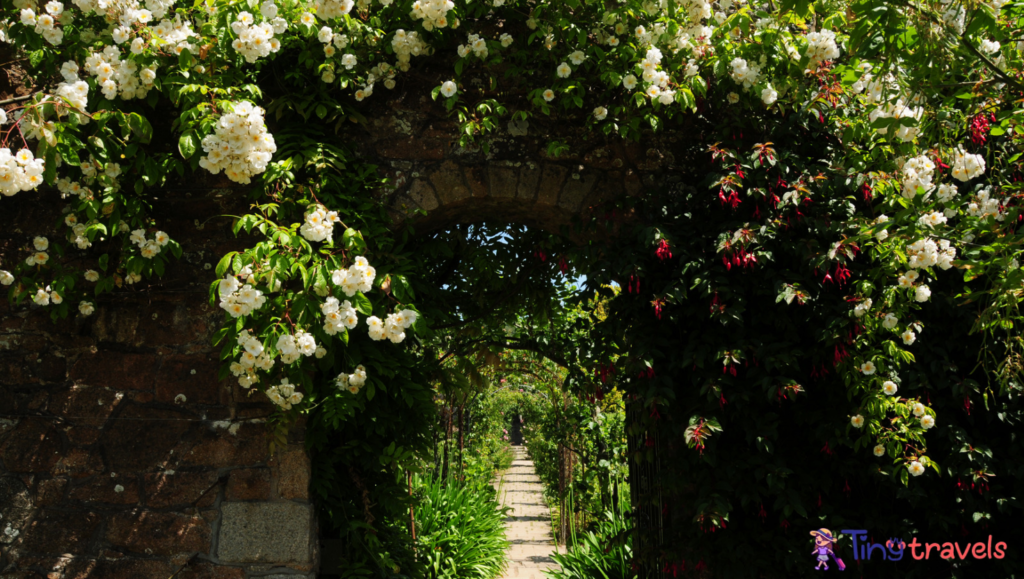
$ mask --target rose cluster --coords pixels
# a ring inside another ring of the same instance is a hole
[[[425,30],[430,31],[435,27],[440,28],[444,28],[448,26],[447,13],[454,8],[454,2],[451,0],[417,0],[413,3],[411,15],[413,18],[423,20],[422,24]]]
[[[288,378],[283,378],[281,384],[270,387],[266,392],[267,397],[275,404],[284,410],[290,410],[295,405],[299,404],[303,398],[303,394],[295,391],[294,385],[290,384]]]
[[[822,30],[815,32],[808,33],[806,37],[808,44],[806,55],[810,60],[809,64],[812,68],[825,61],[835,59],[840,56],[840,52],[836,42],[835,33],[829,30]]]
[[[316,0],[314,4],[316,16],[325,21],[330,19],[342,17],[350,13],[354,5],[354,0]]]
[[[273,355],[265,349],[261,341],[246,330],[242,330],[237,339],[237,343],[244,348],[239,361],[230,364],[230,370],[234,376],[238,377],[238,382],[241,387],[248,388],[258,381],[256,370],[270,371],[274,364]]]
[[[219,306],[235,318],[247,315],[253,311],[257,310],[265,304],[266,298],[260,290],[254,288],[248,283],[243,285],[236,276],[228,274],[219,282],[218,289],[220,297],[220,302]]]
[[[389,314],[384,321],[374,315],[366,319],[369,327],[369,336],[372,340],[379,341],[386,338],[396,344],[402,342],[406,336],[404,330],[412,326],[418,317],[418,313],[412,310],[405,310]]]
[[[309,207],[305,215],[305,221],[299,230],[301,235],[307,240],[317,242],[325,241],[328,243],[332,243],[333,225],[340,221],[336,211],[328,211],[323,205],[317,204]]]
[[[28,191],[36,188],[43,183],[44,160],[35,158],[30,150],[23,149],[14,154],[7,148],[0,148],[0,194],[7,196],[12,196],[22,191]]]
[[[997,221],[1001,221],[1005,219],[1005,215],[1002,205],[998,199],[992,197],[989,189],[985,188],[978,192],[968,206],[967,210],[967,214],[979,218],[994,217]]]
[[[981,155],[967,153],[961,148],[954,151],[953,156],[954,160],[952,170],[953,177],[964,182],[979,176],[985,172],[985,162]]]
[[[49,43],[56,46],[62,43],[64,32],[57,24],[70,24],[72,20],[71,14],[64,11],[64,5],[57,1],[50,1],[45,6],[45,12],[37,15],[31,7],[36,4],[22,0],[14,4],[21,9],[20,20],[23,25],[34,27],[34,31],[42,36]]]
[[[287,30],[287,21],[277,16],[278,9],[273,0],[267,0],[261,5],[260,13],[266,20],[259,24],[255,24],[255,17],[247,11],[242,11],[231,24],[231,28],[237,37],[232,41],[232,48],[238,52],[250,63],[256,62],[260,58],[265,57],[279,50],[281,46],[280,40],[274,37],[275,33],[280,34]]]
[[[908,264],[910,268],[917,269],[929,267],[937,265],[944,270],[951,269],[953,261],[956,257],[956,249],[950,245],[948,240],[941,239],[937,242],[929,238],[917,241],[907,246]]]
[[[903,178],[903,196],[908,199],[912,199],[917,193],[919,187],[927,193],[933,186],[932,182],[935,165],[926,155],[922,155],[909,159],[904,163],[902,168]]]
[[[427,53],[429,48],[416,31],[407,32],[403,29],[398,29],[395,33],[392,39],[392,47],[398,59],[398,68],[403,71],[408,71],[410,67],[410,60],[412,56],[417,56]]]
[[[313,336],[306,332],[299,330],[294,335],[286,334],[281,336],[276,343],[276,348],[280,352],[282,364],[291,364],[300,358],[300,356],[310,356],[315,354],[317,350],[317,345]]]
[[[746,60],[736,57],[731,62],[732,69],[730,75],[734,82],[744,86],[744,88],[749,88],[757,83],[760,77],[760,67],[756,65],[750,65]]]
[[[353,394],[357,394],[365,383],[367,377],[365,367],[359,364],[352,374],[340,373],[334,381],[339,389],[347,390]]]
[[[153,240],[147,240],[145,229],[137,229],[132,231],[129,240],[140,248],[142,257],[147,259],[151,259],[161,252],[163,246],[164,246],[171,240],[165,232],[161,231],[155,232]]]
[[[251,181],[251,177],[264,171],[277,148],[273,137],[267,130],[264,120],[264,110],[246,101],[241,101],[234,104],[233,111],[222,114],[216,124],[215,132],[203,138],[202,146],[207,155],[200,159],[199,165],[214,174],[224,171],[228,178],[237,183],[247,184]]]
[[[361,256],[357,256],[354,261],[353,265],[346,269],[335,270],[331,275],[332,282],[337,286],[341,287],[342,291],[349,297],[353,296],[358,292],[368,292],[371,290],[373,281],[376,275],[376,270],[371,266],[366,258]]]
[[[334,335],[343,330],[343,328],[352,329],[356,327],[358,323],[357,313],[348,300],[340,302],[334,297],[329,297],[321,307],[321,310],[325,317],[324,331],[329,335]]]

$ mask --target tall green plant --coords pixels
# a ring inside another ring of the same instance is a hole
[[[638,576],[633,566],[632,542],[625,513],[605,512],[605,519],[598,524],[595,530],[587,532],[565,554],[553,553],[552,558],[559,564],[559,568],[544,572],[551,579],[631,579]]]
[[[436,477],[422,485],[422,501],[415,511],[418,555],[425,568],[425,576],[429,579],[490,579],[498,576],[504,569],[507,563],[504,519],[509,509],[500,507],[489,495],[451,481],[446,484]],[[420,484],[418,477],[414,483]]]

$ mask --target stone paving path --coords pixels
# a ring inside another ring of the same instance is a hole
[[[495,485],[499,492],[498,500],[501,504],[513,508],[505,522],[507,538],[511,545],[509,551],[510,565],[501,579],[545,579],[542,570],[556,568],[557,564],[550,558],[550,554],[558,550],[551,531],[549,510],[544,502],[542,484],[535,472],[534,465],[523,446],[512,446],[515,456],[510,469],[498,477]]]

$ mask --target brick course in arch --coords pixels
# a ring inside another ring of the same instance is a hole
[[[638,143],[598,134],[579,120],[580,126],[544,119],[525,126],[512,121],[466,148],[458,146],[459,126],[451,120],[437,117],[437,105],[424,98],[415,103],[400,97],[378,106],[366,133],[356,137],[365,156],[377,163],[390,182],[389,188],[380,193],[397,223],[410,221],[422,232],[460,223],[493,220],[521,223],[555,232],[570,224],[573,217],[621,196],[638,194],[643,188],[670,180],[677,158],[693,157],[692,142],[680,132],[649,137]],[[547,143],[557,140],[568,147],[557,159],[546,154]]]

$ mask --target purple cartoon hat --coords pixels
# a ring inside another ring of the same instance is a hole
[[[830,530],[825,528],[822,528],[818,530],[814,530],[810,531],[810,535],[816,537],[816,538],[820,536],[824,538],[830,542],[835,542],[835,541]]]

